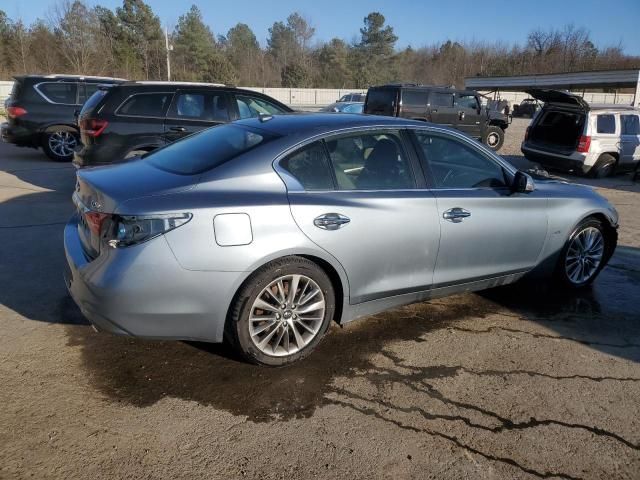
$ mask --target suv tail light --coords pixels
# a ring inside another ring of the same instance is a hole
[[[88,118],[80,120],[80,128],[81,132],[91,137],[98,137],[104,130],[108,126],[108,122],[105,120]]]
[[[17,118],[26,114],[27,114],[27,110],[21,107],[17,106],[9,106],[11,107],[7,107],[7,114],[9,118]]]
[[[591,136],[584,136],[584,135],[580,137],[577,147],[576,151],[581,153],[585,153],[589,152],[591,140]]]

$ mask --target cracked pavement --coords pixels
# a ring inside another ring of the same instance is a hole
[[[485,478],[640,479],[640,186],[625,175],[599,181],[569,178],[594,185],[617,206],[621,217],[619,249],[592,289],[569,295],[549,290],[546,285],[530,283],[441,299],[386,312],[332,330],[316,352],[303,362],[285,369],[266,369],[240,363],[224,345],[139,340],[95,333],[66,295],[62,278],[62,226],[72,211],[73,167],[47,161],[40,152],[0,144],[0,431],[0,478],[217,478],[303,479],[314,478]],[[517,150],[526,122],[516,120],[508,132],[504,152],[515,163],[524,162]]]

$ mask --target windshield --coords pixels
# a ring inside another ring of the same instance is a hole
[[[276,138],[273,134],[260,130],[260,131],[237,125],[226,124],[210,128],[153,152],[145,157],[145,161],[162,170],[182,175],[193,175],[209,170]]]

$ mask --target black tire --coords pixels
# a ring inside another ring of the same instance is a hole
[[[487,126],[487,129],[483,141],[485,145],[494,151],[498,151],[503,146],[505,133],[503,129],[499,127],[494,125]]]
[[[225,327],[225,338],[247,362],[274,367],[284,366],[299,361],[311,353],[321,341],[334,315],[335,309],[335,293],[331,282],[325,271],[312,261],[298,256],[289,256],[271,262],[260,268],[245,282],[236,295],[232,304]],[[315,336],[302,348],[296,352],[285,356],[277,356],[269,355],[260,350],[252,339],[249,329],[249,318],[255,300],[268,285],[280,277],[295,274],[303,275],[313,280],[324,294],[325,306],[322,322]]]
[[[605,178],[610,176],[614,174],[616,163],[616,159],[611,154],[604,154],[600,155],[595,165],[591,168],[590,173],[593,178]]]
[[[606,264],[610,256],[611,249],[610,240],[602,222],[598,219],[593,217],[589,217],[576,226],[569,236],[559,256],[554,275],[556,282],[563,288],[573,290],[583,288],[592,284]],[[570,278],[566,268],[568,252],[572,242],[578,234],[588,228],[595,228],[600,231],[604,243],[603,248],[602,258],[597,268],[585,281],[576,282]]]
[[[60,162],[70,162],[73,158],[73,151],[79,143],[79,136],[77,132],[67,129],[63,129],[50,131],[44,133],[42,139],[42,147],[45,154],[52,160]]]

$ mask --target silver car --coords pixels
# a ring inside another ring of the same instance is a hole
[[[617,213],[609,203],[590,188],[531,176],[518,171],[484,146],[457,131],[420,122],[392,118],[345,114],[293,114],[256,118],[211,128],[125,164],[79,171],[73,199],[78,211],[65,228],[68,289],[79,307],[97,329],[137,337],[183,339],[232,343],[247,360],[264,365],[283,365],[307,356],[318,344],[332,320],[343,323],[390,308],[459,292],[478,290],[515,282],[526,274],[553,276],[559,285],[575,288],[590,284],[609,260],[617,241]]]

